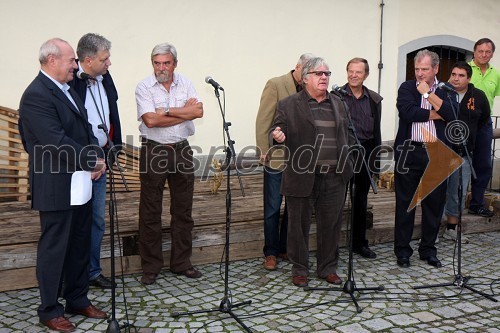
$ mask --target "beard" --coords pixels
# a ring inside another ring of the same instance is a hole
[[[169,72],[165,71],[161,71],[156,74],[156,78],[159,83],[164,83],[168,82],[171,76],[170,76]]]

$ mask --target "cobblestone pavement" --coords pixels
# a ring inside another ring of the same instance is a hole
[[[411,258],[411,267],[404,269],[397,266],[390,242],[371,247],[379,256],[373,261],[354,255],[353,265],[356,288],[384,286],[384,291],[356,291],[355,295],[361,310],[359,314],[347,292],[332,290],[303,290],[292,285],[290,276],[291,266],[288,262],[280,262],[277,271],[263,270],[261,258],[233,261],[229,265],[228,302],[230,309],[240,321],[254,332],[339,332],[343,333],[382,332],[500,332],[500,305],[473,291],[453,285],[415,290],[416,286],[454,282],[457,269],[457,256],[453,262],[454,242],[441,239],[438,245],[438,255],[444,267],[437,269],[418,259],[418,253]],[[116,319],[120,325],[131,324],[120,332],[158,333],[171,332],[244,332],[241,325],[232,318],[225,307],[222,312],[218,310],[225,294],[223,265],[210,264],[197,267],[205,274],[200,280],[192,280],[163,271],[155,285],[143,286],[138,281],[140,274],[124,276],[116,293]],[[471,243],[462,245],[462,275],[469,278],[466,286],[500,299],[500,232],[467,235]],[[46,332],[35,314],[38,303],[38,290],[34,288],[24,290],[0,293],[0,332]],[[78,332],[105,332],[108,327],[107,321],[85,318],[77,315],[68,317],[77,325]],[[94,305],[111,313],[111,292],[93,288],[88,293]],[[347,249],[341,247],[341,260],[338,273],[345,279],[347,272]],[[312,273],[309,287],[331,287]],[[212,312],[172,317],[172,313],[216,309]],[[235,305],[250,300],[251,304]],[[310,263],[316,262],[312,253]],[[414,250],[418,246],[413,242]]]

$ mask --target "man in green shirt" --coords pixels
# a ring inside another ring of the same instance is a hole
[[[471,199],[468,213],[485,217],[490,217],[495,214],[484,206],[484,194],[487,186],[492,174],[491,144],[493,135],[492,132],[492,123],[491,117],[485,125],[478,129],[473,157],[473,167],[478,178],[471,180]],[[497,69],[492,67],[489,62],[493,56],[495,49],[495,44],[488,38],[481,38],[475,44],[473,58],[469,63],[473,71],[472,77],[470,82],[477,88],[483,91],[487,95],[491,110],[493,107],[495,96],[500,96],[500,73]]]

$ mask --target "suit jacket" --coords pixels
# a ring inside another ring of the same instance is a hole
[[[122,140],[121,127],[117,103],[118,98],[118,94],[112,78],[109,72],[103,75],[103,79],[102,83],[108,99],[109,111],[110,112],[109,116],[110,124],[109,135],[114,145],[117,145],[120,150],[122,144]],[[68,83],[73,90],[77,93],[82,101],[85,102],[88,89],[87,88],[87,81],[78,78],[76,74],[78,70],[75,70],[74,75],[74,79]]]
[[[421,102],[421,96],[416,87],[416,80],[410,80],[402,83],[398,91],[397,102],[397,106],[399,118],[399,125],[398,130],[394,144],[394,153],[395,159],[397,162],[402,152],[396,148],[399,146],[403,146],[405,141],[411,139],[411,130],[413,122],[425,122],[429,120],[430,110],[420,108]],[[438,139],[448,144],[445,134],[446,123],[455,119],[453,109],[457,111],[459,106],[457,101],[452,98],[452,103],[447,97],[447,93],[438,88],[434,93],[444,101],[439,111],[439,115],[444,118],[444,121],[440,120],[434,120]],[[406,162],[411,163],[411,153],[407,158]]]
[[[77,110],[61,89],[45,75],[41,71],[23,93],[20,103],[20,133],[29,156],[30,181],[32,200],[32,208],[41,211],[51,211],[66,210],[71,208],[70,201],[71,179],[73,172],[79,170],[91,171],[95,168],[98,156],[103,157],[98,148],[97,141],[92,132],[84,105],[77,95],[69,90],[78,108]]]
[[[269,142],[269,131],[275,117],[277,104],[279,101],[297,92],[294,80],[292,76],[292,72],[288,72],[287,74],[268,80],[262,93],[260,104],[256,120],[256,141],[257,147],[262,154],[269,152],[269,161],[264,164],[274,169],[282,169],[283,165],[283,151],[279,149],[268,150],[272,147]]]
[[[279,126],[286,135],[285,143],[286,163],[283,173],[281,185],[281,193],[286,196],[307,197],[311,194],[314,182],[317,150],[312,148],[320,144],[314,119],[308,104],[309,95],[303,90],[280,101],[277,106],[277,114],[269,133],[269,137],[272,143],[272,131]],[[354,144],[354,137],[348,126],[348,121],[343,104],[339,97],[333,94],[328,94],[334,110],[335,121],[337,128],[337,135],[338,165],[342,171],[342,179],[346,185],[353,173],[353,159],[348,148]],[[312,160],[310,154],[301,152],[313,149],[314,154]]]

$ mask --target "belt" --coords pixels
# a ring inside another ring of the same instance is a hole
[[[176,143],[169,143],[163,144],[150,139],[142,138],[142,143],[154,146],[159,146],[170,147],[174,149],[175,150],[179,150],[187,146],[189,146],[189,143],[187,139]]]
[[[414,141],[410,141],[410,145],[413,146],[424,148],[426,148],[426,145],[429,143]]]

